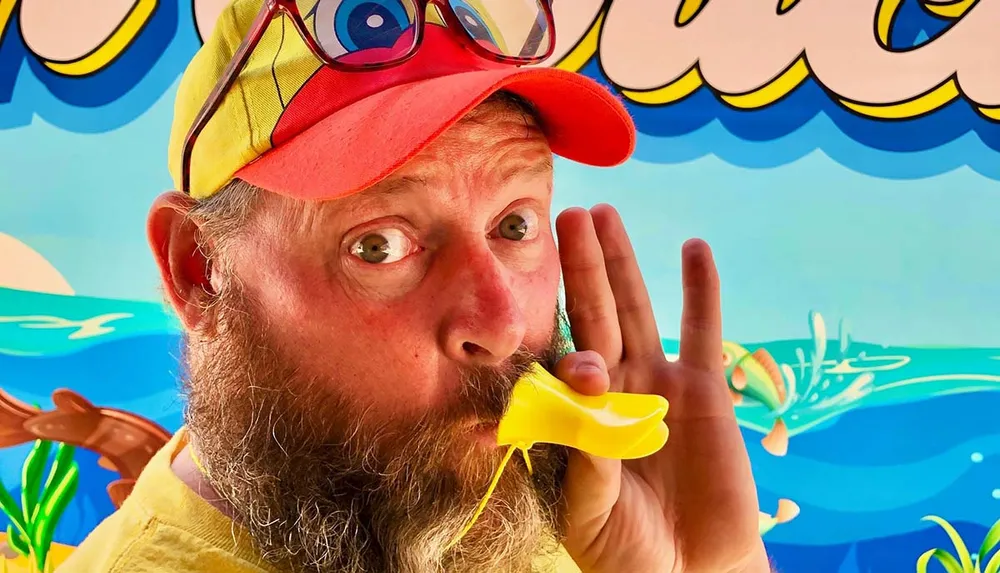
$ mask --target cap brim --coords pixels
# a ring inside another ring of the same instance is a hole
[[[325,118],[238,171],[235,176],[272,192],[307,200],[329,200],[359,192],[386,178],[431,143],[435,138],[495,92],[505,90],[523,97],[535,106],[551,149],[556,155],[585,164],[604,167],[617,165],[628,159],[635,147],[635,127],[623,104],[608,90],[593,80],[576,73],[549,68],[509,69],[465,72],[398,85],[356,102]]]

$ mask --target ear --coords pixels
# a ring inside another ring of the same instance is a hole
[[[150,210],[147,221],[147,238],[160,271],[162,283],[167,297],[187,330],[196,329],[204,318],[204,310],[210,298],[215,295],[211,282],[211,263],[198,246],[199,228],[187,215],[196,202],[183,193],[171,191],[157,197]]]

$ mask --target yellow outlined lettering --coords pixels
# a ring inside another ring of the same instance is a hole
[[[915,118],[932,112],[963,96],[957,80],[953,75],[947,80],[918,95],[903,101],[885,104],[854,101],[834,93],[832,97],[845,107],[859,114],[873,118],[891,120]],[[738,94],[721,93],[713,89],[724,102],[733,107],[748,110],[760,109],[771,105],[785,97],[810,77],[819,81],[810,69],[804,50],[795,61],[769,82],[749,92]],[[672,104],[685,98],[701,87],[712,88],[701,74],[697,63],[681,76],[660,87],[644,90],[632,90],[619,87],[623,96],[636,103],[653,106]],[[603,8],[578,44],[555,65],[562,69],[579,72],[599,52],[601,31],[609,10],[614,8],[612,4]],[[876,12],[874,26],[878,43],[888,51],[891,29],[903,0],[880,0]],[[923,6],[934,15],[950,19],[958,19],[965,15],[980,0],[921,0]],[[675,21],[677,27],[689,25],[703,9],[709,0],[683,0],[679,5]],[[978,112],[990,119],[1000,122],[1000,106],[977,106]],[[796,6],[799,0],[778,0],[777,13],[784,14]]]
[[[664,105],[680,101],[688,96],[704,85],[704,80],[697,65],[690,69],[678,79],[664,86],[650,90],[622,90],[623,95],[632,101],[648,105]]]
[[[603,26],[606,15],[606,10],[601,10],[590,27],[579,42],[556,64],[556,67],[570,71],[577,72],[583,68],[592,58],[599,48],[599,40],[600,32]]]
[[[62,75],[80,77],[92,74],[106,67],[121,55],[133,43],[152,16],[156,10],[159,0],[138,0],[123,20],[107,38],[93,50],[85,55],[73,61],[61,62],[42,60],[43,64],[52,71]]]
[[[841,104],[860,114],[883,119],[904,119],[922,116],[942,107],[961,96],[957,81],[953,77],[921,94],[905,101],[888,104],[871,104],[853,101],[842,97],[837,97]],[[879,44],[885,49],[889,50],[891,30],[903,0],[880,0],[876,13],[876,33]],[[944,12],[957,14],[953,18],[962,17],[979,0],[959,0],[954,2],[934,4],[925,0],[922,4],[929,9],[933,5]]]

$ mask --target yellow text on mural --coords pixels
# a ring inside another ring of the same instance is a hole
[[[108,66],[129,48],[155,13],[159,0],[102,0],[98,2],[81,2],[77,0],[20,0],[19,17],[20,29],[26,46],[49,69],[59,74],[78,77],[92,74]],[[4,25],[4,14],[12,16],[16,0],[0,0],[0,28]]]
[[[741,109],[761,109],[779,101],[809,78],[813,78],[844,106],[860,114],[881,119],[905,119],[925,115],[963,96],[988,118],[1000,121],[1000,45],[994,23],[1000,20],[1000,3],[975,0],[920,0],[930,13],[953,20],[947,30],[924,44],[908,49],[892,49],[888,40],[903,0],[773,0],[774,4],[738,0],[615,0],[595,8],[596,16],[584,26],[567,17],[560,44],[573,46],[558,55],[558,67],[577,71],[597,54],[603,70],[629,100],[646,105],[665,105],[679,101],[704,86],[729,105]],[[597,1],[581,0],[581,8]]]

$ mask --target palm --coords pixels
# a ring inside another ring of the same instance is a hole
[[[577,350],[597,352],[607,365],[611,390],[664,395],[671,404],[667,419],[670,435],[667,445],[653,456],[623,463],[577,454],[571,460],[566,484],[570,519],[568,548],[585,570],[606,571],[719,571],[737,570],[762,549],[757,527],[757,498],[749,462],[723,373],[718,278],[706,245],[693,243],[684,256],[684,297],[680,357],[675,363],[666,361],[646,290],[622,223],[613,208],[601,206],[588,213],[579,209],[562,214],[558,223],[569,318]]]

